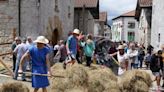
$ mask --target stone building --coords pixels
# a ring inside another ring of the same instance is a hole
[[[107,12],[100,12],[99,17],[99,23],[101,27],[101,29],[99,33],[99,35],[104,36],[104,32],[106,31],[107,19]]]
[[[128,12],[117,17],[113,19],[112,30],[112,40],[117,42],[120,41],[124,40],[124,41],[128,42],[132,41],[136,41],[138,40],[137,38],[138,34],[137,30],[138,32],[138,23],[134,17],[135,17],[135,11],[132,11]]]
[[[164,44],[164,10],[163,12],[164,6],[164,0],[153,0],[152,11],[152,24],[151,39],[152,37],[151,42],[151,44],[155,49],[156,50],[160,49],[161,45]]]
[[[74,0],[0,0],[0,49],[4,49],[0,52],[3,53],[2,51],[7,52],[9,51],[11,43],[12,43],[14,37],[17,36],[25,37],[26,36],[30,36],[34,39],[39,35],[44,35],[55,44],[57,43],[57,40],[62,39],[66,39],[69,32],[73,30],[74,10]]]
[[[74,13],[75,11],[74,16],[74,28],[78,28],[82,33],[83,31],[83,34],[89,34],[87,33],[92,34],[93,34],[95,23],[95,19],[98,19],[99,17],[99,0],[75,0],[75,6]]]
[[[141,45],[142,43],[147,49],[147,47],[151,42],[151,27],[152,11],[152,0],[138,0],[137,4],[135,17],[139,23],[139,27],[138,31],[139,33],[138,37],[138,41]]]

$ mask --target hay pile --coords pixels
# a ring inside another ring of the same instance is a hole
[[[67,68],[68,69],[64,70],[62,64],[58,63],[52,67],[53,74],[56,75],[63,76],[66,78],[59,78],[53,77],[50,79],[51,85],[51,90],[55,92],[104,92],[109,92],[104,90],[113,89],[118,89],[117,82],[117,77],[113,74],[111,70],[107,68],[102,69],[100,66],[96,65],[92,65],[91,68],[86,67],[82,65],[76,64],[75,64],[72,66],[67,66]],[[115,92],[120,92],[118,91],[112,91]]]
[[[0,87],[0,92],[30,92],[27,86],[26,86],[20,82],[9,82],[2,84]]]
[[[132,71],[128,71],[123,74],[120,78],[118,82],[120,88],[122,92],[148,92],[150,87],[151,87],[152,81],[151,77],[150,76],[147,72],[140,70],[130,70]]]
[[[88,72],[89,76],[89,82],[88,82],[89,84],[88,88],[89,92],[110,92],[108,91],[113,92],[120,92],[119,90],[119,86],[117,84],[117,78],[110,69],[106,68],[101,69],[100,67],[99,69],[90,71]],[[111,90],[115,90],[116,91],[111,91]]]
[[[53,75],[63,76],[65,78],[51,77],[50,80],[50,84],[51,92],[148,92],[149,88],[151,85],[152,81],[149,74],[143,71],[139,70],[134,70],[125,72],[123,75],[118,78],[109,68],[103,68],[97,65],[93,65],[89,68],[82,65],[76,64],[75,64],[72,66],[67,66],[67,69],[65,70],[63,69],[63,65],[59,63],[56,63],[52,68]]]

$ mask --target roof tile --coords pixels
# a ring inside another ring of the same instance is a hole
[[[141,7],[147,7],[152,6],[152,0],[139,0],[139,3]]]
[[[92,8],[97,7],[98,1],[99,0],[75,0],[75,8],[82,8],[85,4],[85,7],[90,8]]]

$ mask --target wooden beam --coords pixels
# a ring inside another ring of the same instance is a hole
[[[11,76],[13,76],[14,75],[12,71],[2,60],[3,59],[0,59],[0,63],[8,70]]]

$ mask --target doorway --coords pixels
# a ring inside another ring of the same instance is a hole
[[[59,33],[57,28],[56,27],[53,31],[52,36],[52,42],[53,46],[57,44],[59,36]]]

